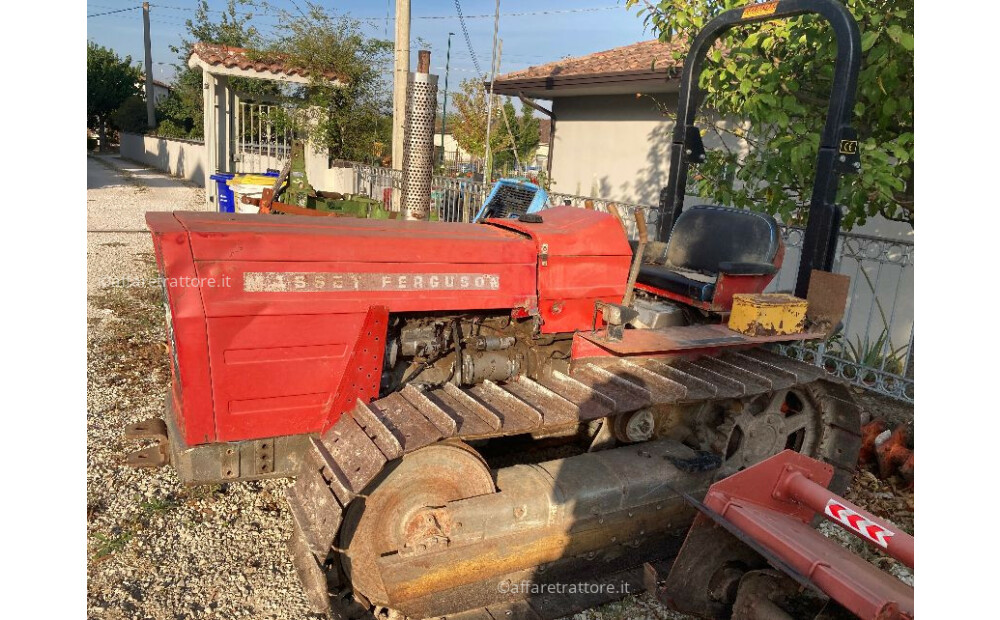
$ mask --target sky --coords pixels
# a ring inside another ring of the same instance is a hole
[[[635,8],[626,11],[623,0],[500,0],[499,36],[502,41],[501,74],[570,57],[583,55],[653,38],[654,34],[645,30]],[[432,53],[431,72],[444,77],[448,34],[453,31],[448,92],[456,92],[460,80],[476,76],[475,65],[463,35],[454,0],[411,0],[411,41],[424,43]],[[130,55],[135,63],[143,60],[142,0],[87,0],[87,39],[116,51],[121,56]],[[168,46],[178,45],[185,31],[184,22],[193,15],[196,0],[163,0],[162,4],[151,1],[150,18],[154,78],[167,82],[172,81],[178,59]],[[394,39],[394,0],[323,0],[316,3],[328,9],[361,20],[364,31],[374,37]],[[462,0],[461,5],[474,52],[484,73],[490,68],[495,0]],[[306,0],[269,0],[270,5],[245,9],[254,13],[257,27],[267,38],[281,35],[280,10],[296,11],[296,4],[304,9]],[[222,12],[227,0],[209,0],[210,10]],[[411,53],[411,61],[415,66],[417,54]]]

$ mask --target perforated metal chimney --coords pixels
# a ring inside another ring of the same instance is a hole
[[[436,110],[437,88],[438,76],[428,74],[430,58],[429,52],[419,51],[418,72],[409,73],[406,92],[407,102],[407,112],[404,136],[404,153],[401,208],[405,219],[429,219],[433,163],[433,138]]]

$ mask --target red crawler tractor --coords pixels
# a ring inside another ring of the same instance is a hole
[[[768,564],[817,589],[813,601],[833,599],[858,614],[870,610],[845,601],[822,572],[801,562],[817,550],[776,545],[760,533],[798,520],[792,539],[815,539],[797,495],[773,496],[755,464],[775,455],[813,457],[790,463],[835,491],[844,490],[860,450],[859,410],[846,387],[827,381],[823,369],[776,354],[766,344],[825,338],[840,319],[847,294],[841,277],[829,273],[840,219],[833,201],[839,174],[856,170],[856,143],[848,125],[859,61],[858,28],[842,5],[828,0],[782,0],[722,14],[696,39],[684,69],[666,203],[660,207],[659,241],[644,240],[630,246],[621,222],[610,214],[564,206],[478,224],[196,213],[147,214],[164,283],[173,378],[164,418],[133,426],[128,435],[160,440],[129,458],[135,465],[173,465],[183,480],[194,483],[295,476],[287,497],[295,528],[289,547],[307,596],[316,609],[340,617],[557,617],[646,587],[688,538],[661,595],[680,609],[724,617],[768,584],[766,604],[789,589]],[[759,298],[782,263],[784,250],[776,221],[765,215],[719,207],[682,208],[686,169],[704,153],[693,119],[699,69],[705,51],[727,27],[812,11],[827,17],[839,39],[835,88],[818,158],[816,186],[797,287],[809,308],[796,316],[803,300]],[[877,608],[912,615],[904,593],[885,587],[889,601]],[[755,302],[764,302],[788,322],[751,314]],[[779,500],[792,503],[785,521],[777,519]]]

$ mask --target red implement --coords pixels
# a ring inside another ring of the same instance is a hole
[[[801,584],[813,586],[860,618],[884,620],[914,618],[913,589],[820,533],[810,525],[814,516],[819,514],[913,568],[913,537],[826,489],[834,473],[830,466],[790,450],[781,453],[712,485],[683,547],[663,589],[664,598],[682,610],[698,612],[691,604],[691,565],[703,561],[706,553],[702,541],[718,539],[705,536],[704,530],[721,526],[743,543],[738,546],[754,551]]]

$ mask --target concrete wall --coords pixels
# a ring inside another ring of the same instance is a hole
[[[664,110],[675,110],[677,102],[676,92],[648,96],[620,95],[568,97],[553,99],[553,108],[556,118],[552,173],[554,191],[648,205],[657,205],[660,189],[666,185],[669,168],[669,148],[674,123],[665,116]],[[706,149],[720,148],[723,142],[711,131],[703,137]],[[725,141],[731,148],[742,150],[746,146],[739,140],[729,137]]]
[[[196,141],[162,138],[154,136],[133,134],[122,132],[120,136],[120,153],[122,157],[143,163],[149,166],[202,185],[205,183],[206,176],[212,174],[206,170],[206,160],[204,144]]]
[[[205,184],[205,178],[216,172],[207,170],[205,144],[199,141],[171,139],[122,132],[120,150],[122,157],[143,163],[151,167],[191,181],[200,184]],[[307,173],[310,182],[317,190],[347,193],[356,193],[354,174],[350,164],[345,162],[334,162],[333,166],[328,165],[327,155],[307,149],[306,157]],[[207,197],[208,201],[214,201],[214,182]]]
[[[306,171],[310,184],[318,191],[338,192],[345,194],[358,193],[355,184],[355,175],[350,162],[335,161],[330,165],[325,153],[317,153],[307,146],[306,153]]]

